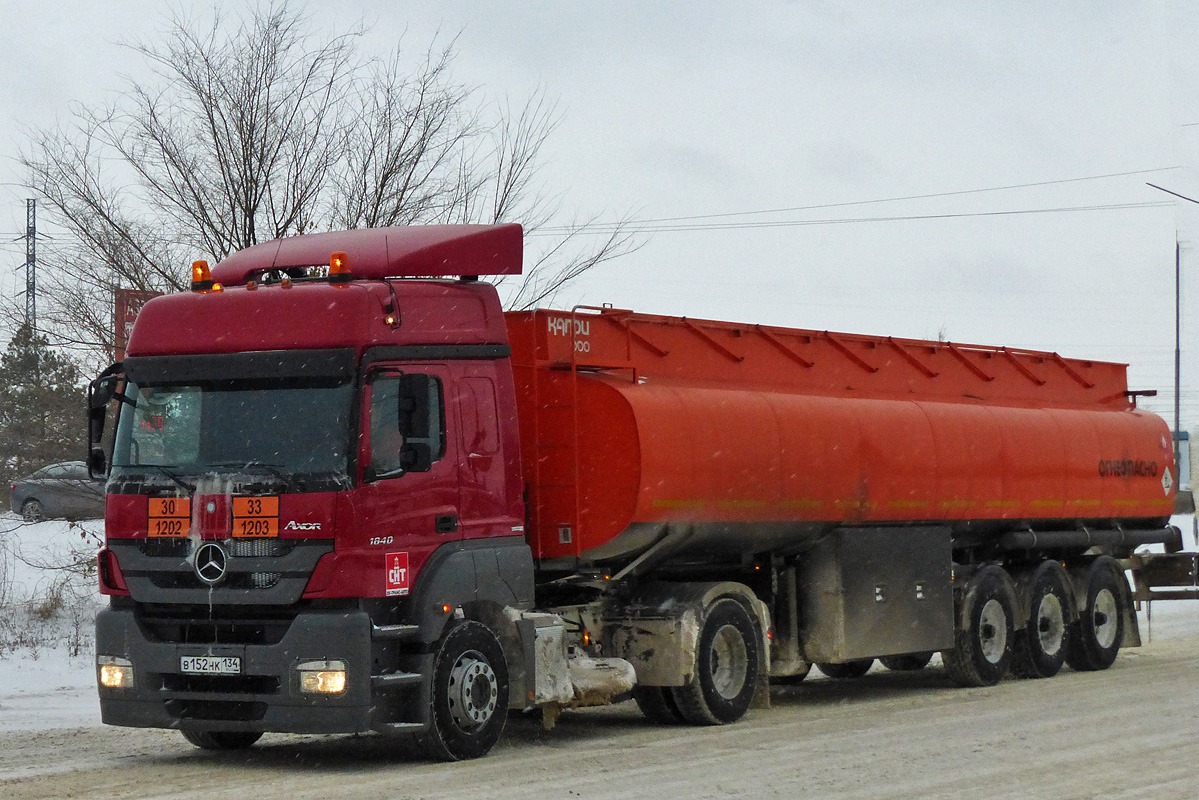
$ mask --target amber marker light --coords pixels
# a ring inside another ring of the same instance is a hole
[[[335,252],[330,255],[328,278],[333,282],[341,282],[350,280],[352,276],[349,268],[347,255],[343,252]]]
[[[193,262],[192,267],[192,276],[191,287],[192,291],[206,291],[213,288],[213,283],[208,263],[204,260],[198,260]]]

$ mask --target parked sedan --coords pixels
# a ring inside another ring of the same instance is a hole
[[[11,503],[13,511],[21,514],[26,521],[35,521],[50,518],[82,519],[104,517],[104,479],[90,479],[86,465],[82,462],[75,461],[52,464],[38,470],[29,476],[11,485]]]

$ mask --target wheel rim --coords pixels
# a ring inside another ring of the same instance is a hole
[[[23,518],[29,521],[40,521],[42,516],[42,510],[40,502],[32,500],[26,503],[23,509]]]
[[[459,657],[450,673],[449,690],[449,701],[451,714],[457,725],[464,730],[470,730],[486,724],[495,712],[499,691],[496,675],[484,656],[476,651],[468,651]]]
[[[1118,609],[1115,597],[1109,589],[1105,588],[1096,594],[1092,609],[1092,617],[1095,639],[1099,646],[1105,649],[1109,648],[1115,643],[1118,632]]]
[[[1041,600],[1038,608],[1036,620],[1036,629],[1041,652],[1049,656],[1054,656],[1060,651],[1065,635],[1065,621],[1060,599],[1054,594],[1046,594]]]
[[[748,671],[748,655],[746,645],[739,629],[733,625],[727,623],[717,631],[712,642],[710,656],[710,670],[713,688],[724,700],[732,700],[740,694],[744,687]]]
[[[1003,659],[1007,645],[1007,615],[1001,603],[995,599],[990,599],[983,607],[980,616],[978,635],[981,653],[986,661],[992,664],[997,664]]]

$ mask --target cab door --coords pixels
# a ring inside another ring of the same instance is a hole
[[[519,535],[523,532],[523,519],[513,514],[512,499],[520,491],[509,485],[514,476],[514,469],[509,462],[514,454],[508,451],[513,436],[503,429],[504,420],[500,419],[495,367],[486,363],[462,362],[454,366],[460,446],[463,454],[460,470],[461,521],[464,539]],[[506,420],[509,427],[515,424],[515,420]]]
[[[447,390],[453,383],[444,364],[378,365],[367,375],[362,398],[359,458],[360,484],[357,507],[362,549],[382,555],[382,596],[405,596],[412,590],[412,575],[418,572],[431,553],[445,543],[460,539],[458,465],[461,457],[452,405],[446,402]]]

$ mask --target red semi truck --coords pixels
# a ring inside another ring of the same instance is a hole
[[[90,394],[91,467],[107,476],[106,545],[99,556],[100,586],[111,602],[97,617],[97,665],[103,721],[115,725],[176,728],[200,748],[248,747],[264,732],[385,732],[446,760],[483,756],[500,737],[508,710],[542,710],[548,723],[563,709],[633,698],[648,717],[664,723],[729,724],[768,700],[769,680],[801,680],[814,663],[833,677],[861,676],[877,658],[891,669],[918,669],[940,651],[949,677],[967,687],[995,684],[1010,671],[1031,678],[1110,666],[1120,647],[1139,644],[1134,598],[1151,599],[1153,585],[1193,584],[1194,561],[1169,523],[1177,489],[1170,431],[1159,417],[1137,410],[1122,364],[1066,359],[1051,353],[643,315],[608,307],[503,313],[495,288],[478,277],[520,273],[523,235],[518,225],[389,228],[299,236],[251,247],[212,267],[196,262],[191,291],[148,301],[132,329],[125,358],[93,382]],[[1168,554],[1139,556],[1142,544],[1164,544]]]

